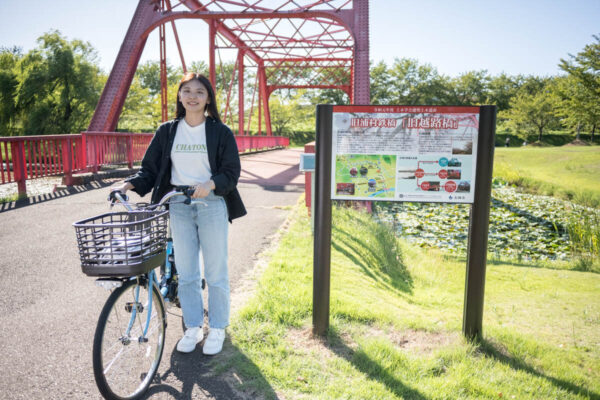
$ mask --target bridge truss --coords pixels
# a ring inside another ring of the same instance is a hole
[[[258,134],[262,133],[263,121],[267,135],[272,135],[268,97],[277,89],[340,89],[348,95],[352,104],[370,104],[369,82],[368,0],[149,0],[140,0],[87,131],[113,131],[116,127],[127,94],[149,34],[158,28],[160,47],[162,118],[167,119],[166,51],[165,38],[168,24],[172,27],[184,72],[187,68],[175,24],[177,19],[201,19],[209,25],[209,79],[216,88],[229,92],[229,88],[217,88],[217,56],[218,49],[237,49],[237,56],[231,82],[237,73],[238,80],[238,136],[248,132],[255,102],[258,109]],[[255,68],[256,82],[246,82],[244,72],[246,68]],[[250,103],[243,96],[251,91],[244,89],[247,84],[255,88]],[[244,106],[251,104],[246,122]],[[223,114],[227,117],[229,98]]]

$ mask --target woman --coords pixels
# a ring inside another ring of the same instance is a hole
[[[183,338],[178,342],[177,350],[184,353],[193,352],[197,343],[203,340],[203,304],[201,284],[200,253],[203,259],[204,275],[208,288],[208,310],[209,332],[203,347],[204,354],[213,355],[221,352],[229,319],[230,306],[227,261],[227,248],[228,222],[245,215],[246,211],[236,187],[241,168],[235,137],[227,126],[222,123],[218,113],[214,91],[208,79],[200,74],[186,73],[178,86],[176,118],[160,126],[146,152],[139,172],[112,188],[123,191],[132,190],[143,196],[152,190],[151,202],[155,203],[175,185],[188,185],[196,187],[192,198],[204,200],[187,205],[175,198],[169,208],[176,263],[179,276],[179,286],[178,293],[186,328]]]

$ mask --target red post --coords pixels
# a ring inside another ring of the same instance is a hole
[[[311,204],[311,198],[312,194],[311,189],[311,177],[312,173],[308,172],[305,172],[305,204],[308,210],[310,216]],[[315,141],[305,144],[304,149],[304,153],[315,153]]]
[[[68,186],[73,186],[72,167],[72,143],[70,138],[65,138],[62,142],[62,161],[64,177],[64,184]]]
[[[92,135],[90,137],[91,149],[92,151],[88,154],[91,154],[93,158],[92,163],[92,171],[93,173],[97,173],[99,169],[98,160],[98,136]]]
[[[368,0],[353,0],[355,20],[356,25],[354,29],[356,37],[354,52],[354,59],[352,63],[352,87],[353,93],[352,100],[352,104],[370,104],[369,56],[369,5]]]
[[[259,79],[258,101],[258,121],[257,134],[258,136],[262,135],[262,123],[261,119],[262,113],[261,94],[260,85],[260,74],[257,74],[257,79]]]
[[[162,121],[164,122],[168,120],[168,105],[167,82],[167,75],[166,52],[166,46],[165,27],[164,23],[159,26],[160,54],[160,71],[161,93],[161,111]]]
[[[82,170],[87,170],[87,137],[86,132],[81,132],[81,146],[79,150],[80,152],[80,164],[78,169]]]
[[[127,156],[129,170],[133,168],[133,134],[128,134],[126,138],[127,142],[126,141],[127,151]]]
[[[272,132],[270,118],[270,112],[268,103],[270,94],[267,87],[266,75],[264,67],[264,64],[260,63],[258,68],[259,78],[259,83],[264,115],[267,136],[272,136]]]
[[[216,92],[216,77],[215,56],[215,49],[216,27],[216,21],[211,19],[209,26],[209,78],[214,91]]]
[[[17,183],[18,189],[18,194],[19,198],[23,198],[27,197],[26,184],[26,161],[25,154],[24,141],[13,142],[13,145],[11,147],[13,166],[14,179]]]
[[[238,120],[238,135],[244,135],[244,50],[240,49],[238,52],[238,63],[239,67],[238,72],[238,111],[239,115]]]

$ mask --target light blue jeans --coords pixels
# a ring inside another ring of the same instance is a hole
[[[178,294],[186,327],[202,327],[204,318],[201,282],[202,278],[200,255],[202,255],[202,261],[204,275],[208,289],[208,307],[209,327],[223,329],[229,325],[230,301],[230,292],[227,261],[228,257],[227,245],[228,237],[228,215],[226,205],[223,197],[215,195],[212,191],[206,198],[202,199],[206,205],[196,202],[189,205],[181,203],[185,197],[181,196],[174,197],[170,206],[171,231],[174,245],[175,262],[179,277]]]

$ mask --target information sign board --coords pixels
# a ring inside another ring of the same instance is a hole
[[[446,106],[370,106],[333,106],[332,115],[331,199],[344,200],[365,200],[464,203],[473,203],[480,107]]]

